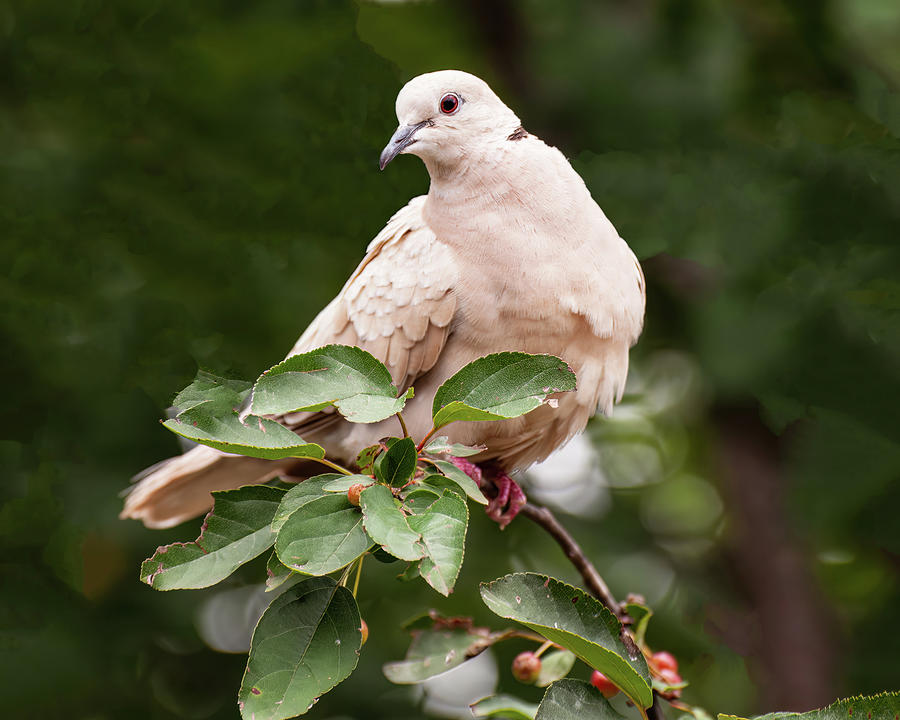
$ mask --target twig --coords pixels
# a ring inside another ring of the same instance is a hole
[[[666,717],[663,711],[660,699],[655,690],[653,694],[654,701],[650,708],[646,710],[648,720],[666,720]]]
[[[409,438],[410,436],[408,431],[407,426],[402,415],[399,411],[396,415],[398,419],[401,426],[402,431],[404,435],[404,438]]]
[[[537,649],[534,654],[538,658],[548,649],[554,645],[553,641],[547,640]]]
[[[528,501],[519,512],[548,532],[562,548],[566,556],[579,572],[588,591],[618,617],[623,624],[620,636],[628,651],[635,654],[641,653],[623,621],[628,621],[628,615],[617,601],[595,567],[569,532],[556,518],[548,508]],[[653,691],[653,705],[644,712],[648,720],[666,720],[658,694]]]
[[[345,567],[338,583],[338,585],[345,587],[347,586],[347,582],[349,578],[351,571],[353,567],[353,562]]]
[[[428,440],[437,432],[438,428],[432,427],[431,429],[422,440],[417,447],[417,451],[421,452],[425,446]]]
[[[539,525],[551,535],[562,548],[566,556],[579,572],[589,593],[596,598],[621,619],[624,614],[620,606],[599,573],[570,533],[559,522],[550,510],[543,506],[529,502],[521,508],[520,513]]]
[[[491,638],[493,642],[498,642],[512,638],[516,638],[530,640],[539,643],[549,642],[543,636],[536,633],[515,629],[508,629],[491,633]],[[552,646],[561,649],[561,646],[555,643],[551,643]]]
[[[312,460],[313,460],[329,467],[345,475],[352,475],[353,473],[339,465],[328,460],[324,458],[306,458]]]
[[[365,553],[359,557],[354,584],[352,592],[355,599],[357,596],[363,562],[367,553]]]

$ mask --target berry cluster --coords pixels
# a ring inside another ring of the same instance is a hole
[[[666,651],[660,651],[652,654],[649,661],[651,672],[662,680],[670,689],[660,693],[665,699],[677,699],[680,695],[682,690],[678,687],[671,687],[681,685],[683,681],[678,672],[678,662],[672,654]],[[531,684],[536,681],[540,673],[542,664],[539,655],[533,652],[526,651],[517,655],[513,661],[511,669],[513,676],[518,680],[526,684]],[[620,689],[600,671],[594,670],[591,677],[591,683],[607,699],[617,695]]]
[[[683,681],[678,672],[678,662],[670,652],[660,651],[652,654],[649,664],[652,670],[667,686],[679,686]],[[606,698],[611,698],[619,692],[619,688],[602,673],[595,670],[592,675],[591,682]],[[680,688],[673,688],[661,694],[668,699],[674,699],[680,696]]]

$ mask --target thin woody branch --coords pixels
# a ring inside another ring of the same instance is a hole
[[[596,598],[621,619],[623,615],[622,609],[595,567],[586,556],[578,543],[548,508],[529,502],[520,509],[520,514],[524,515],[547,531],[559,544],[567,558],[575,567],[581,575],[588,592]]]
[[[609,588],[595,567],[585,554],[575,539],[548,508],[528,501],[521,509],[519,513],[527,517],[548,532],[561,547],[567,558],[579,572],[589,593],[596,598],[616,615],[623,623],[621,638],[626,645],[639,652],[626,626],[629,619],[627,614],[616,600]],[[651,707],[646,710],[647,720],[666,720],[658,694],[654,691],[653,695],[654,701]]]

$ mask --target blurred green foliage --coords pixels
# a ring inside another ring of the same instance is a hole
[[[0,498],[0,676],[6,679],[5,716],[20,718],[231,718],[244,658],[214,653],[203,644],[194,619],[212,592],[157,594],[137,581],[139,564],[158,544],[194,535],[193,528],[154,533],[118,520],[119,492],[133,472],[179,449],[155,421],[200,365],[248,379],[279,358],[355,267],[368,241],[408,198],[427,190],[427,174],[415,159],[377,173],[377,154],[396,125],[392,104],[402,81],[421,71],[454,66],[484,75],[533,132],[563,147],[614,224],[646,264],[649,300],[646,331],[634,354],[633,390],[614,421],[592,425],[611,498],[604,515],[568,521],[618,595],[643,592],[656,611],[647,640],[676,654],[691,685],[684,697],[712,710],[742,713],[774,709],[764,670],[768,638],[735,557],[742,507],[730,494],[722,422],[740,411],[771,433],[784,503],[772,517],[804,560],[813,594],[827,605],[820,633],[836,659],[827,683],[833,696],[880,691],[896,683],[900,595],[900,425],[896,408],[900,375],[900,94],[900,7],[889,0],[717,2],[697,0],[362,3],[327,1],[185,4],[165,0],[49,2],[0,1],[0,232],[5,270],[0,277],[0,344],[5,391]],[[398,622],[427,606],[492,622],[478,598],[476,584],[514,569],[538,570],[575,580],[557,549],[533,527],[518,521],[503,533],[477,514],[457,591],[446,601],[427,590],[397,583],[390,565],[368,564],[360,604],[372,632],[356,674],[315,708],[317,716],[418,717],[415,700],[382,678],[380,663],[402,656],[406,643]],[[498,654],[501,690],[537,698],[505,672],[518,646]],[[235,589],[264,575],[261,563],[232,579]]]

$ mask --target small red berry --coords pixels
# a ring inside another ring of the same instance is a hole
[[[667,685],[680,685],[683,681],[680,675],[676,671],[666,668],[661,670],[660,671],[660,677]]]
[[[678,663],[675,657],[670,653],[666,651],[660,651],[653,654],[652,658],[652,662],[660,672],[666,669],[676,672],[678,671]]]
[[[659,671],[662,681],[669,686],[677,686],[682,684],[683,680],[679,674],[675,671],[666,668]],[[680,686],[663,693],[663,697],[667,699],[676,699],[680,697],[682,692]]]
[[[534,652],[526,651],[517,655],[512,664],[512,673],[515,678],[521,682],[528,684],[534,683],[540,672],[542,664],[540,658],[536,656]]]
[[[365,620],[361,619],[361,623],[360,628],[362,639],[361,645],[364,645],[367,641],[369,634],[368,626]]]
[[[619,688],[606,677],[603,673],[595,670],[592,674],[591,679],[591,683],[606,699],[613,697],[619,692]]]
[[[360,493],[368,486],[362,483],[358,483],[353,485],[348,489],[347,494],[348,501],[354,506],[359,507],[360,505]]]

